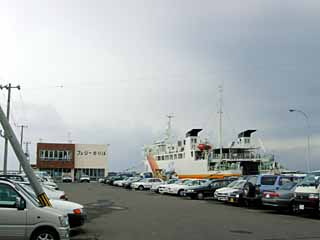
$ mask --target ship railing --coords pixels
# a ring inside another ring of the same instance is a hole
[[[260,154],[244,153],[246,154],[241,153],[239,154],[233,154],[225,153],[222,155],[222,159],[225,160],[245,160],[264,159],[268,158],[269,159],[273,159],[273,157],[272,155]],[[214,159],[212,160],[221,159],[221,155],[219,154],[213,154],[212,159]]]

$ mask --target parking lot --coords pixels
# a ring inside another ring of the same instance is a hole
[[[184,198],[156,194],[146,191],[132,191],[97,183],[73,183],[59,185],[68,194],[71,201],[79,202],[85,206],[88,216],[88,222],[82,227],[71,232],[72,239],[77,240],[124,239],[128,240],[159,239],[262,239],[266,240],[313,239],[320,239],[319,219],[306,216],[294,216],[269,210],[249,209],[232,206],[211,200],[191,200]]]

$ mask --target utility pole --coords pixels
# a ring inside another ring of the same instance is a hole
[[[29,149],[29,145],[31,145],[31,142],[30,141],[26,141],[25,143],[24,141],[25,147],[25,154],[27,158],[27,159],[29,162],[30,164],[30,158]]]
[[[305,120],[306,120],[307,132],[307,168],[308,174],[311,170],[310,161],[311,156],[310,158],[311,153],[310,146],[311,130],[310,126],[309,117],[304,111],[297,109],[289,109],[289,112],[295,112],[299,113],[304,116]]]
[[[33,189],[36,194],[38,199],[42,206],[47,206],[51,207],[52,206],[48,197],[44,191],[41,185],[38,181],[36,176],[29,163],[14,132],[1,107],[0,105],[0,122],[2,126],[4,131],[6,132],[6,136],[10,142],[15,154],[21,165]]]
[[[14,86],[10,85],[12,84],[10,83],[6,85],[5,86],[1,85],[0,86],[1,91],[4,88],[8,90],[7,110],[7,114],[6,117],[9,123],[10,113],[10,109],[11,93],[11,89],[13,88],[17,88],[18,90],[22,89],[20,87],[20,85]],[[4,150],[4,159],[3,172],[5,176],[7,173],[7,166],[8,148],[8,137],[5,131],[4,134],[5,139]]]
[[[219,90],[219,106],[220,104],[218,113],[219,115],[219,136],[220,152],[220,160],[221,162],[223,158],[223,154],[222,137],[222,118],[223,110],[222,112],[223,96],[223,88],[221,84],[218,88]]]
[[[23,125],[19,125],[17,126],[21,128],[20,139],[20,143],[23,150],[23,140],[24,128],[29,128],[27,127],[29,126],[25,125],[21,124]],[[21,175],[21,164],[19,164],[19,172]]]

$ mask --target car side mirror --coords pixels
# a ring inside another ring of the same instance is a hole
[[[26,206],[24,205],[26,205],[24,199],[23,199],[20,197],[16,197],[16,199],[15,204],[17,209],[20,210],[24,210]]]

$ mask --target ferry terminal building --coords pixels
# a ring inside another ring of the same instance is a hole
[[[54,178],[58,179],[65,175],[70,175],[75,180],[79,179],[81,175],[88,175],[92,179],[98,179],[107,176],[108,172],[108,145],[104,144],[83,144],[61,143],[37,143],[36,166],[40,171],[46,171]]]

